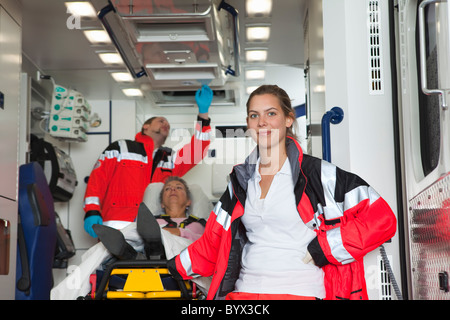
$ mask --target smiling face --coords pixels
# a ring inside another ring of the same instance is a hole
[[[279,100],[275,95],[266,93],[267,94],[254,95],[248,103],[248,108],[247,125],[253,138],[261,148],[271,148],[285,141],[287,129],[291,127],[294,120],[292,115],[286,116],[280,104]]]

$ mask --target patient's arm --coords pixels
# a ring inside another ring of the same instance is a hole
[[[179,229],[180,233],[180,236],[190,240],[194,241],[201,237],[204,231],[204,227],[201,223],[197,222],[193,222],[188,225],[184,228]]]
[[[197,222],[189,223],[185,228],[167,227],[162,228],[174,235],[182,237],[190,240],[193,241],[197,240],[203,233],[204,231],[204,226],[201,224]]]
[[[162,226],[167,225],[167,221],[163,219],[158,218],[157,220],[163,230],[165,230],[174,235],[182,237],[192,241],[192,242],[200,238],[204,231],[204,225],[198,221],[187,224],[184,228],[172,227],[164,227]],[[185,218],[173,218],[172,220],[178,224],[180,224]]]
[[[163,229],[169,232],[174,235],[179,236],[180,236],[180,228],[170,227],[164,227]]]

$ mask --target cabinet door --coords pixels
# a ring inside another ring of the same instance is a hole
[[[0,236],[0,299],[15,299],[16,267],[17,229],[18,204],[17,199],[18,171],[18,143],[19,121],[19,98],[21,59],[21,28],[9,14],[0,6],[0,121]]]
[[[0,300],[11,299],[15,299],[16,268],[17,231],[17,211],[18,209],[17,202],[5,199],[0,197]]]
[[[1,178],[0,189],[0,195],[17,201],[18,150],[19,110],[19,99],[21,56],[21,28],[1,6],[0,8],[0,108],[0,174]]]

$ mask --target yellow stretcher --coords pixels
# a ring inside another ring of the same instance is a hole
[[[167,267],[167,260],[134,260],[132,261],[117,261],[108,266],[101,280],[93,298],[96,300],[109,299],[202,299],[202,293],[197,288],[195,284],[189,281],[184,281],[176,280],[171,277]],[[109,279],[115,275],[119,275],[126,278],[123,288],[115,289],[109,287]],[[168,289],[164,283],[163,278],[177,284],[178,288],[174,290],[173,288]]]

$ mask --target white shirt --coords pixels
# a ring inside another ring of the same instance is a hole
[[[247,231],[248,242],[244,247],[242,257],[242,267],[239,278],[235,286],[235,292],[287,294],[325,298],[323,271],[312,263],[306,265],[302,260],[307,252],[307,246],[316,236],[315,232],[306,227],[297,211],[290,163],[287,159],[280,171],[275,175],[265,199],[260,199],[261,195],[259,167],[259,159],[254,174],[249,181],[244,215],[242,217],[242,221]]]

